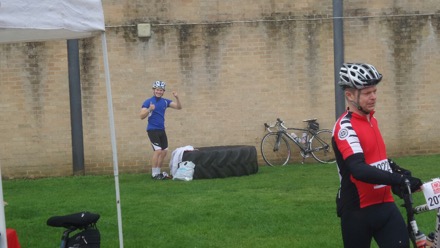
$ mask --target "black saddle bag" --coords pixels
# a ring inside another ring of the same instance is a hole
[[[68,238],[68,239],[66,247],[69,248],[100,248],[100,233],[98,229],[94,228],[88,228],[79,232]]]

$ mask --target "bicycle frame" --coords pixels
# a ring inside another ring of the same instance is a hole
[[[283,135],[287,136],[289,140],[295,143],[300,149],[300,150],[306,154],[308,154],[314,151],[316,151],[310,148],[311,139],[316,133],[315,131],[310,129],[311,128],[289,128],[284,126],[282,122],[279,122],[278,130],[274,132],[282,133]],[[303,143],[301,137],[298,137],[298,140],[293,137],[288,131],[299,131],[302,133],[306,133],[307,135],[305,142]],[[324,143],[323,140],[316,136],[315,137],[322,143]],[[281,135],[277,138],[281,140]],[[270,128],[269,131],[271,131]]]
[[[407,213],[407,217],[408,231],[410,235],[411,240],[415,248],[440,248],[440,208],[437,208],[436,223],[434,232],[431,232],[428,237],[431,241],[427,240],[427,238],[424,233],[419,230],[415,217],[415,214],[419,214],[421,213],[430,211],[427,204],[420,205],[413,208],[413,201],[411,192],[410,188],[410,184],[408,180],[406,180],[407,193],[403,194],[404,204]]]
[[[432,240],[432,244],[428,244],[428,241],[427,243],[428,247],[433,248],[440,248],[440,208],[438,209],[437,210],[436,219],[436,223],[435,230],[428,235],[430,240]],[[415,214],[419,214],[421,213],[430,211],[426,203],[423,205],[417,206],[413,208]]]
[[[316,122],[316,119],[305,120],[308,124],[306,128],[290,127],[286,127],[281,119],[277,118],[277,122],[271,125],[264,123],[265,127],[268,132],[262,139],[261,148],[264,161],[272,166],[271,162],[268,161],[263,150],[263,145],[267,137],[274,137],[272,151],[266,154],[270,154],[273,152],[277,153],[281,149],[290,148],[289,140],[299,148],[301,157],[302,155],[302,164],[309,155],[312,155],[316,161],[323,163],[327,163],[332,160],[322,160],[321,155],[317,155],[317,153],[324,152],[324,157],[326,152],[328,152],[331,145],[328,141],[323,139],[322,135],[327,135],[331,134],[331,131],[327,129],[317,129],[311,128],[311,123]],[[290,158],[290,149],[287,155],[287,156],[281,160],[284,166]],[[293,135],[288,131],[295,131],[295,133],[302,132],[303,136],[298,138],[297,134]]]
[[[288,128],[284,130],[280,132],[282,132],[293,142],[301,149],[301,151],[308,153],[308,147],[310,143],[310,137],[309,132],[307,129],[297,128]],[[287,131],[293,131],[293,130],[307,133],[307,137],[304,144],[303,142],[302,144],[302,138],[300,137],[297,138],[299,139],[294,139],[294,137]]]
[[[286,136],[290,141],[297,145],[304,154],[303,158],[303,162],[304,162],[305,156],[313,151],[310,147],[310,137],[311,132],[309,130],[300,128],[286,128],[282,129],[277,130],[279,131],[274,131],[278,133],[276,149],[277,149],[280,144],[282,137],[282,136]],[[287,131],[291,130],[290,131],[294,130],[298,131],[307,132],[307,137],[304,143],[300,142],[301,138],[296,139]]]

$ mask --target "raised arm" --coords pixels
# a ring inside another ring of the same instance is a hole
[[[182,109],[182,106],[178,95],[177,92],[172,92],[172,93],[176,100],[170,103],[170,107],[174,109],[178,109],[178,110]]]

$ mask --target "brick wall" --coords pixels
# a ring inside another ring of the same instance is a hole
[[[331,128],[335,119],[333,56],[333,26],[331,1],[306,0],[300,1],[193,1],[189,0],[171,1],[114,1],[103,1],[110,66],[119,164],[120,172],[147,172],[152,153],[145,129],[146,122],[139,119],[138,115],[142,102],[151,95],[151,83],[158,79],[168,82],[165,97],[172,98],[171,91],[178,91],[184,108],[179,111],[169,109],[165,120],[171,151],[180,146],[252,145],[258,147],[264,132],[263,123],[274,121],[278,116],[291,126],[301,126],[304,118],[318,117],[322,127]],[[377,114],[390,156],[440,153],[439,132],[431,132],[440,121],[438,113],[440,85],[436,82],[439,77],[440,10],[436,1],[383,1],[373,4],[362,1],[344,1],[344,26],[345,60],[367,62],[375,65],[385,78],[379,87]],[[62,176],[72,174],[71,139],[66,40],[45,42],[8,44],[0,45],[0,161],[3,177],[24,177]],[[84,141],[86,174],[110,174],[113,170],[101,43],[100,37],[80,40],[80,54]],[[152,23],[152,36],[148,38],[137,38],[136,23]]]

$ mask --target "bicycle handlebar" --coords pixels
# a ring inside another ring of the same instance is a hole
[[[265,128],[268,132],[272,132],[275,131],[270,128],[273,128],[278,127],[278,131],[280,129],[285,129],[283,130],[289,129],[284,125],[284,121],[279,118],[277,118],[277,122],[273,125],[267,124],[269,123],[264,123]]]
[[[406,186],[408,191],[406,192],[409,192],[410,199],[411,201],[411,205],[413,202],[412,203],[411,190],[411,186],[410,181],[406,178],[404,181],[404,182]]]
[[[284,123],[284,121],[279,118],[276,118],[277,122],[275,124],[271,125],[267,123],[264,123],[265,129],[269,132],[275,132],[275,130],[270,129],[272,128],[278,127],[277,131],[281,130],[285,130],[289,129]],[[318,119],[315,118],[313,119],[302,120],[304,121],[302,122],[314,122]]]
[[[413,207],[412,208],[413,203],[414,203],[412,198],[411,187],[410,183],[408,179],[405,179],[405,184],[407,188],[407,193],[405,193],[406,198],[404,197],[405,204],[407,208],[410,207],[412,211],[412,214],[417,214],[429,211],[432,211],[429,208],[428,204],[424,204]]]
[[[273,128],[277,125],[274,125],[272,126],[267,123],[264,123],[265,128],[268,132],[272,132],[271,128]]]
[[[279,125],[284,129],[289,129],[284,125],[284,121],[282,121],[282,120],[278,118],[277,120],[279,121]]]

